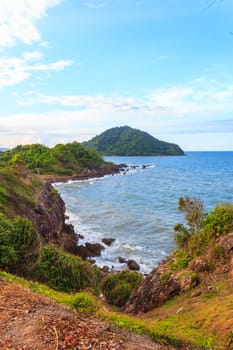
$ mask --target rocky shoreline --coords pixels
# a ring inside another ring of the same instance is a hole
[[[100,169],[88,169],[79,174],[61,176],[55,175],[39,175],[42,180],[52,184],[58,182],[64,182],[81,180],[87,180],[93,178],[98,178],[103,177],[107,175],[114,175],[118,174],[122,171],[124,171],[127,167],[127,165],[123,163],[124,164],[116,164],[108,163],[110,164],[106,165]]]
[[[79,244],[79,240],[85,237],[80,236],[78,232],[75,232],[72,224],[66,224],[65,205],[59,193],[57,196],[56,203],[59,203],[58,207],[58,213],[56,213],[56,220],[48,215],[46,225],[40,225],[41,236],[45,237],[46,235],[42,226],[49,227],[50,230],[52,225],[56,232],[61,232],[60,239],[47,237],[46,241],[49,242],[53,241],[66,250],[74,254],[79,256],[83,259],[95,264],[94,258],[101,255],[101,251],[105,249],[113,243],[115,239],[113,238],[109,238],[103,239],[103,242],[89,243],[88,241],[85,245]],[[45,182],[45,189],[44,194],[34,211],[39,215],[39,220],[40,224],[45,211],[44,209],[52,205],[48,201],[47,197],[49,197],[53,187],[53,184],[57,182],[80,181],[103,177],[107,175],[116,175],[121,172],[126,173],[129,168],[126,164],[114,164],[110,163],[106,166],[98,170],[94,169],[84,171],[80,174],[68,176],[40,175],[40,179]],[[125,263],[128,268],[132,270],[139,270],[140,268],[136,262],[131,260],[129,261],[120,257],[118,261],[122,260],[122,264]],[[110,272],[110,268],[106,265],[103,269],[104,272]],[[59,225],[57,223],[59,215],[61,219]],[[39,221],[33,218],[35,222]],[[60,211],[61,217],[59,214]],[[144,165],[143,169],[145,169]]]

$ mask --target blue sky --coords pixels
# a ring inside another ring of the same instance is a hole
[[[233,4],[232,0],[128,0],[0,0],[0,96],[1,100],[0,121],[0,147],[39,142],[48,145],[76,140],[81,141],[86,140],[113,126],[128,125],[148,132],[159,139],[177,143],[185,150],[233,150]]]

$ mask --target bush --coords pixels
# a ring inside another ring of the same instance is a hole
[[[37,240],[37,235],[33,225],[28,219],[21,218],[17,218],[13,220],[9,220],[2,214],[0,214],[0,268],[13,272],[21,269],[23,264],[29,259],[30,255],[30,250],[34,245]]]
[[[182,270],[183,269],[187,267],[189,263],[192,259],[191,255],[190,255],[185,251],[181,249],[176,251],[175,251],[172,256],[172,258],[169,262],[170,267],[172,271]]]
[[[204,234],[211,238],[213,237],[215,238],[233,231],[233,205],[231,204],[223,204],[218,206],[213,210],[209,213],[205,220],[204,225],[203,234]]]
[[[191,199],[187,196],[188,197],[181,197],[179,200],[179,208],[180,210],[185,212],[185,218],[189,227],[190,234],[191,233],[197,233],[200,229],[202,226],[205,215],[204,210],[204,206],[202,201],[198,199]]]
[[[120,272],[110,275],[104,280],[102,288],[107,301],[109,304],[121,307],[126,304],[133,291],[136,290],[142,281],[143,278],[141,274],[135,271],[124,270]]]
[[[179,249],[186,247],[191,236],[191,234],[188,230],[184,225],[178,223],[178,224],[175,225],[174,228],[175,233],[174,236],[176,244]]]
[[[40,263],[37,265],[35,273],[37,278],[38,278],[44,283],[48,284],[52,288],[57,290],[64,291],[69,293],[78,291],[86,289],[90,289],[97,293],[99,289],[101,279],[101,275],[100,270],[96,267],[76,256],[67,253],[62,251],[54,245],[50,244],[43,247],[41,251],[40,259]]]

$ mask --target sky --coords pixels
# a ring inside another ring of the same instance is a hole
[[[60,143],[87,140],[109,128],[127,125],[147,132],[159,139],[179,144],[184,150],[233,150],[233,0],[48,0],[0,0],[0,147],[13,147],[19,144],[41,143],[50,146]]]

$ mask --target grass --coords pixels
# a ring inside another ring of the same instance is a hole
[[[227,345],[232,336],[233,322],[233,298],[231,294],[222,288],[215,288],[215,293],[209,297],[200,296],[192,299],[189,294],[174,298],[166,303],[161,307],[141,316],[131,316],[118,312],[112,311],[106,308],[100,299],[98,299],[88,292],[69,294],[56,291],[44,285],[21,278],[4,272],[0,272],[0,276],[6,278],[10,283],[19,284],[33,291],[44,295],[60,303],[87,314],[93,314],[115,325],[135,333],[144,333],[151,337],[156,342],[178,346],[189,344],[192,349],[204,349],[208,350],[221,349],[228,349]]]

